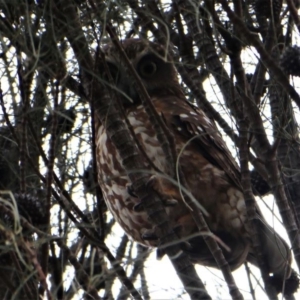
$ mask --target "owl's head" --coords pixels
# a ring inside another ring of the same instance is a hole
[[[177,73],[170,58],[171,58],[165,47],[159,44],[139,39],[128,39],[122,42],[122,45],[128,57],[144,85],[150,97],[161,97],[173,95],[177,95],[181,89],[178,82]],[[114,81],[117,92],[120,93],[121,98],[124,102],[125,106],[132,104],[136,104],[140,103],[140,99],[135,87],[132,78],[124,66],[123,66],[117,50],[113,44],[108,44],[103,49],[105,56],[107,66]],[[104,74],[105,70],[100,70],[100,73]]]

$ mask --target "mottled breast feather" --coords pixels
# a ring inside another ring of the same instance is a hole
[[[212,142],[216,143],[220,137],[215,130],[214,124],[199,110],[191,110],[189,103],[173,97],[162,99],[153,99],[153,103],[158,112],[163,115],[165,121],[175,139],[177,154],[184,148],[179,160],[181,169],[190,190],[196,199],[203,205],[210,215],[207,220],[212,230],[218,231],[219,227],[229,231],[235,236],[239,236],[247,231],[245,226],[246,214],[243,195],[238,186],[232,184],[236,177],[231,178],[221,168],[227,162],[221,162],[224,156],[211,153],[204,154],[204,151],[228,151],[222,144],[217,148],[213,147]],[[156,246],[156,241],[145,241],[141,238],[143,233],[152,228],[144,212],[137,212],[133,210],[134,205],[138,203],[138,199],[130,195],[127,188],[130,182],[122,166],[120,158],[114,146],[107,136],[105,129],[102,125],[97,132],[97,154],[99,169],[99,181],[107,204],[116,219],[130,236],[135,240],[146,245]],[[154,131],[142,106],[128,111],[128,118],[141,145],[149,158],[159,170],[166,173],[166,163],[163,152]],[[169,196],[172,189],[171,195],[179,201],[179,207],[168,207],[167,211],[175,227],[181,226],[179,233],[185,238],[192,234],[197,232],[197,228],[182,200],[178,189],[166,180],[161,180],[162,192]],[[188,134],[200,136],[196,140],[189,142]],[[211,156],[216,160],[214,165],[208,160]],[[153,168],[145,171],[154,172]],[[235,161],[230,163],[236,167]],[[212,134],[208,138],[207,133]]]

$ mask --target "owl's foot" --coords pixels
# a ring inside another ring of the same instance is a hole
[[[271,276],[270,277],[270,281],[272,285],[273,285],[277,292],[278,293],[282,292],[282,288],[283,286],[285,287],[284,291],[284,295],[289,297],[293,295],[297,290],[299,287],[299,279],[296,271],[292,270],[291,276],[290,277],[286,279],[280,278],[281,277],[275,275]],[[285,284],[284,282],[285,279]]]
[[[164,206],[169,207],[173,207],[177,205],[178,204],[178,200],[176,200],[173,196],[172,198],[173,192],[173,188],[172,184],[166,184],[158,175],[155,175],[151,176],[147,184],[148,187],[152,187],[152,188],[160,197],[162,201]]]
[[[148,187],[152,187],[152,188],[160,197],[164,206],[167,207],[173,207],[177,205],[178,204],[178,200],[174,199],[168,192],[170,188],[167,189],[167,187],[165,188],[166,190],[164,194],[164,188],[162,188],[162,182],[160,178],[156,175],[152,175],[154,176],[151,176],[147,184]],[[128,193],[131,197],[138,198],[133,189],[132,185],[128,183],[127,185],[126,183],[126,188]],[[134,205],[133,210],[136,212],[140,212],[144,211],[143,203],[142,202],[138,202],[138,203]]]

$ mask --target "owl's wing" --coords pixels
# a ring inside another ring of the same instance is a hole
[[[233,184],[241,190],[241,179],[239,167],[222,138],[214,122],[207,117],[202,110],[195,107],[185,100],[177,99],[176,103],[174,100],[174,96],[163,100],[161,105],[166,105],[169,109],[163,109],[166,120],[173,129],[178,134],[182,136],[189,142],[197,146],[198,151],[213,165],[224,171]]]
[[[191,105],[185,100],[178,99],[174,100],[174,97],[169,97],[160,102],[159,106],[166,106],[161,109],[168,125],[173,127],[175,135],[181,135],[189,142],[196,146],[198,151],[212,164],[225,172],[231,182],[238,188],[242,190],[241,183],[240,169],[223,140],[214,122],[207,117],[204,112]],[[273,228],[266,223],[258,206],[256,206],[256,217],[259,221],[261,230],[259,238],[264,245],[263,254],[271,272],[280,276],[285,276],[289,277],[291,256],[289,247],[285,241],[275,232]],[[255,257],[252,250],[250,250],[247,260],[257,265]],[[229,241],[230,246],[234,249],[237,243],[236,241],[232,243],[226,236],[225,243]],[[234,260],[234,256],[229,258]],[[220,232],[216,232],[217,236]],[[196,246],[195,252],[198,248]]]

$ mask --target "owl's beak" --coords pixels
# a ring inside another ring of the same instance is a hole
[[[139,102],[140,100],[139,96],[133,83],[131,79],[128,75],[124,74],[122,74],[119,79],[116,86],[118,92],[121,98],[123,103],[125,106],[135,104]]]

